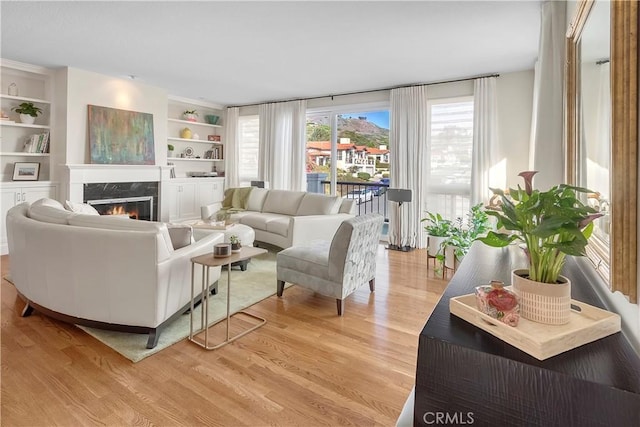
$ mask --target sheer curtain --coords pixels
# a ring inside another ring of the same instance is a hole
[[[402,205],[398,218],[395,203],[390,203],[389,215],[390,219],[389,232],[389,245],[406,246],[420,248],[426,247],[427,239],[420,221],[426,210],[426,169],[429,161],[427,157],[428,149],[428,127],[427,86],[416,86],[391,90],[390,102],[391,106],[390,129],[390,162],[391,188],[410,189],[412,192],[412,201]],[[398,232],[398,219],[401,227]]]
[[[261,180],[268,181],[271,189],[277,189],[301,191],[306,191],[305,147],[306,137],[305,131],[306,123],[306,100],[264,104],[259,105],[260,128],[259,175]]]
[[[492,171],[498,160],[495,153],[498,143],[497,111],[496,77],[474,79],[474,114],[471,189],[471,206],[481,203],[487,203],[491,195],[490,187],[500,186],[499,177],[491,177]]]
[[[535,188],[545,190],[564,181],[564,155],[563,130],[563,84],[564,74],[566,31],[566,2],[546,0],[541,7],[541,25],[538,60],[535,67],[532,127],[531,132],[529,165],[531,170],[537,170],[543,172],[535,176]]]
[[[225,168],[225,177],[227,188],[238,187],[240,183],[238,166],[239,162],[238,126],[239,108],[237,107],[230,107],[232,108],[227,108],[225,122],[224,150]]]

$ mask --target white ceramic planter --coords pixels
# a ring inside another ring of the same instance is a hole
[[[456,257],[455,252],[455,251],[457,247],[453,246],[446,246],[445,249],[445,257],[444,264],[446,268],[450,269],[457,270],[458,267],[461,261]]]
[[[560,325],[568,323],[570,319],[571,305],[571,283],[569,279],[563,276],[559,276],[559,280],[563,283],[554,284],[544,283],[534,281],[522,276],[528,276],[528,269],[518,269],[512,271],[512,281],[513,289],[518,297],[520,306],[520,313],[523,318],[536,322],[553,325]]]
[[[35,122],[36,117],[26,114],[20,114],[20,122],[24,124],[34,124]]]
[[[434,257],[438,254],[441,248],[441,246],[442,242],[447,238],[445,237],[433,236],[429,235],[428,238],[428,255]]]

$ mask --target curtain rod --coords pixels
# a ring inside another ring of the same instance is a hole
[[[418,83],[395,86],[376,89],[357,91],[340,93],[331,95],[296,98],[281,100],[246,104],[234,105],[227,107],[229,108],[253,106],[272,103],[280,103],[303,100],[309,100],[327,98],[332,98],[339,96],[344,96],[369,93],[403,88],[421,86],[425,86],[449,83],[459,82],[489,77],[499,77],[501,74],[493,73],[494,74],[489,74],[457,79],[432,82],[430,83]]]
[[[604,59],[596,61],[596,65],[601,65],[607,63],[611,62],[610,61],[610,59]]]

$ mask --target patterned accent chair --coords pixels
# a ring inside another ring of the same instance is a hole
[[[343,221],[331,241],[314,241],[302,246],[293,246],[277,253],[277,294],[280,298],[283,294],[285,282],[296,284],[310,289],[323,295],[336,298],[338,315],[342,315],[343,300],[362,285],[368,282],[372,293],[375,287],[376,256],[384,216],[377,214],[367,214]]]

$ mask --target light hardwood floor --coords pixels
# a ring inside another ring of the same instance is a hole
[[[435,277],[432,268],[427,269],[426,249],[406,253],[386,250],[381,245],[378,254],[376,291],[371,295],[366,284],[346,299],[344,317],[337,317],[335,301],[295,286],[286,290],[282,299],[273,296],[251,307],[250,311],[267,319],[266,325],[222,349],[208,352],[185,340],[135,364],[72,325],[65,324],[35,313],[26,319],[18,316],[23,306],[12,284],[1,280],[1,426],[80,426],[84,425],[143,426],[314,426],[318,425],[393,426],[414,383],[418,335],[448,282]],[[2,275],[10,270],[8,256],[2,256]]]

